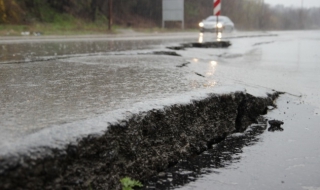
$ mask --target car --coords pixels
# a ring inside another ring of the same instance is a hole
[[[234,29],[234,23],[226,16],[210,16],[207,18],[199,23],[200,31],[201,32],[208,32],[206,31],[212,32],[216,32],[218,29],[218,32],[232,32]]]

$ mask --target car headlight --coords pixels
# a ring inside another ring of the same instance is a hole
[[[217,26],[217,28],[222,28],[223,27],[222,23],[218,23]]]
[[[203,27],[204,25],[201,21],[199,24],[199,27]]]

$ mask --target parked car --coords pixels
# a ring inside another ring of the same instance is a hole
[[[216,16],[210,16],[207,18],[199,23],[200,31],[201,32],[216,32],[217,30],[220,32],[232,32],[234,29],[234,24],[228,17],[224,16]],[[217,18],[218,19],[218,23],[217,20]]]

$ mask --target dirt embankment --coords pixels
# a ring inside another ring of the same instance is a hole
[[[175,164],[182,158],[191,157],[205,151],[213,144],[220,141],[230,134],[243,131],[252,123],[256,123],[259,116],[267,112],[267,106],[274,105],[274,101],[280,93],[274,93],[262,98],[241,92],[220,95],[212,94],[205,99],[194,101],[186,105],[174,105],[161,110],[153,110],[133,116],[127,120],[120,121],[110,126],[103,136],[89,136],[84,139],[76,146],[70,145],[64,150],[51,150],[51,156],[41,158],[31,155],[19,158],[17,163],[9,158],[0,158],[0,189],[6,190],[17,189],[30,189],[35,190],[42,189],[121,189],[119,179],[128,176],[142,181]]]

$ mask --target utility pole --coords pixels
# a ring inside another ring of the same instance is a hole
[[[108,30],[110,31],[112,28],[112,16],[113,18],[112,9],[112,1],[114,0],[108,0],[109,3],[108,8],[109,6],[108,17]]]
[[[303,23],[303,6],[304,0],[301,0],[301,4],[300,17],[300,29],[303,29],[304,28]]]
[[[264,29],[265,17],[265,5],[264,0],[263,0],[259,3],[261,3],[261,8],[259,22],[259,27],[260,31],[262,29]]]

